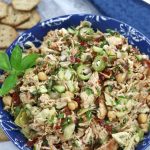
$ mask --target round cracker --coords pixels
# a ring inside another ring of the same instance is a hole
[[[6,17],[7,16],[7,12],[8,6],[6,3],[0,1],[0,19]]]
[[[39,13],[35,10],[34,9],[31,13],[30,19],[16,27],[18,29],[27,29],[31,28],[37,24],[40,20],[41,19]]]
[[[5,48],[9,47],[11,43],[15,40],[18,34],[16,30],[12,27],[7,25],[0,24],[0,48]]]
[[[31,10],[37,5],[39,5],[37,4],[41,1],[39,0],[12,0],[13,7],[18,10],[26,11],[30,11]]]
[[[14,9],[10,4],[8,7],[8,14],[5,18],[1,19],[1,23],[13,26],[16,26],[29,19],[29,18],[31,14],[30,12],[19,11]]]

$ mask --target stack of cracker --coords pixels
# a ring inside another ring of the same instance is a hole
[[[37,12],[35,8],[38,4],[41,1],[39,0],[12,0],[12,4],[8,4],[2,1],[0,1],[0,50],[4,50],[9,47],[12,42],[17,38],[18,34],[17,30],[21,30],[28,29],[32,27],[37,24],[40,20],[40,16],[38,12]],[[9,140],[7,138],[1,129],[0,130],[0,141],[5,141]]]
[[[17,29],[18,30],[23,30],[28,29],[32,27],[37,24],[40,20],[40,16],[38,12],[37,12],[35,8],[39,4],[40,0],[12,0],[12,4],[8,4],[2,1],[0,1],[0,50],[8,48],[13,41],[15,40],[18,35]]]

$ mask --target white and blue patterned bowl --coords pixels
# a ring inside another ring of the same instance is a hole
[[[80,15],[76,14],[74,15],[69,15],[53,18],[38,24],[34,27],[29,30],[28,30],[18,37],[8,49],[7,52],[10,55],[13,48],[16,44],[18,44],[23,47],[24,47],[24,43],[27,41],[32,41],[36,46],[40,46],[42,40],[49,30],[51,30],[70,27],[71,26],[75,26],[79,25],[80,21],[86,20],[91,22],[94,29],[98,29],[104,32],[107,28],[113,29],[119,32],[123,35],[128,38],[130,44],[136,46],[140,49],[142,53],[148,54],[150,57],[150,40],[149,40],[142,34],[135,29],[128,25],[124,23],[114,19],[102,16],[84,14]],[[20,131],[19,127],[16,126],[13,120],[13,117],[7,112],[3,110],[3,105],[1,99],[0,102],[0,124],[3,129],[13,143],[18,146],[19,149],[24,150],[31,150],[26,144],[27,140]],[[147,134],[142,142],[140,142],[136,149],[137,150],[150,150],[150,133],[148,134]]]

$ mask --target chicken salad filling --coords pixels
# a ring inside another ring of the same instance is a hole
[[[149,132],[150,122],[150,61],[148,56],[140,53],[138,49],[129,45],[127,39],[115,31],[108,29],[106,33],[93,29],[90,22],[82,21],[79,26],[66,29],[58,29],[51,31],[45,36],[41,46],[37,49],[30,41],[26,44],[28,48],[25,52],[25,56],[35,53],[39,55],[33,65],[25,70],[23,75],[19,75],[16,87],[3,96],[4,109],[9,110],[14,117],[15,122],[21,129],[22,133],[29,139],[28,145],[34,147],[34,150],[97,150],[134,150],[137,144],[144,138],[144,133]],[[4,81],[8,74],[6,72],[0,79]]]

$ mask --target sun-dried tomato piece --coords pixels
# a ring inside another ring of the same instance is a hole
[[[38,139],[39,138],[35,138],[31,140],[29,140],[27,141],[27,145],[28,147],[32,147],[36,142]]]
[[[81,46],[86,46],[88,44],[86,42],[82,41],[80,43]]]
[[[144,66],[145,64],[149,69],[150,67],[150,60],[144,59],[143,62]]]
[[[55,128],[56,130],[61,129],[61,126],[60,125],[56,125]]]
[[[100,119],[96,117],[95,119],[97,123],[98,123],[102,126],[104,126],[104,120],[102,119]]]
[[[102,83],[106,78],[103,74],[99,74],[99,82]]]
[[[116,45],[117,50],[118,49],[121,49],[122,48],[122,44],[120,44]]]
[[[18,93],[16,92],[15,91],[12,95],[13,102],[14,106],[19,106],[21,103],[21,101]]]
[[[79,58],[75,58],[75,62],[81,62],[81,60]]]
[[[74,99],[74,101],[76,101],[80,107],[81,102],[81,98],[78,96],[77,95]]]
[[[69,108],[67,106],[64,110],[64,113],[67,115],[71,115],[71,112]]]
[[[56,144],[53,145],[58,149],[61,149],[62,148],[62,144],[60,143]]]
[[[110,125],[106,125],[105,123],[104,127],[108,133],[112,133],[112,126]]]

